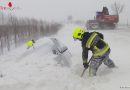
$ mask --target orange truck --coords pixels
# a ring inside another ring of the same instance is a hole
[[[93,20],[89,20],[87,21],[87,25],[86,25],[88,29],[112,29],[116,28],[116,26],[119,21],[119,16],[117,15],[113,15],[105,14],[102,12],[96,12],[96,16]]]

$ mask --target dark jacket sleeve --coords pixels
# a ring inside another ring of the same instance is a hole
[[[82,55],[83,63],[87,63],[88,57],[88,48],[86,47],[82,47],[83,51],[82,50]]]

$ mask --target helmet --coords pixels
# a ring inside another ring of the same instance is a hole
[[[82,35],[84,34],[84,30],[83,29],[78,27],[77,29],[76,27],[73,33],[73,38],[76,39],[82,39]]]

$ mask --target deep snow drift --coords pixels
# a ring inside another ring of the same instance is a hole
[[[65,25],[59,32],[58,34],[54,36],[68,47],[72,55],[72,63],[71,67],[66,67],[62,66],[55,61],[54,58],[56,57],[52,52],[51,50],[52,44],[51,40],[49,38],[51,37],[42,38],[36,42],[35,47],[37,48],[27,50],[25,45],[21,46],[21,47],[14,50],[3,56],[0,56],[0,90],[119,90],[123,89],[128,90],[130,89],[130,59],[129,55],[130,47],[129,49],[130,41],[130,30],[103,30],[105,31],[98,30],[103,33],[105,37],[105,39],[109,44],[112,50],[111,49],[111,54],[110,56],[116,64],[117,68],[111,69],[107,68],[106,66],[102,64],[102,65],[99,69],[96,77],[89,77],[88,74],[88,69],[85,73],[84,77],[80,77],[81,74],[83,69],[82,62],[81,54],[82,50],[81,45],[79,41],[73,41],[72,35],[73,29],[77,26],[75,25]]]

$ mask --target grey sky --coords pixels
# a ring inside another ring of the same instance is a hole
[[[71,15],[75,18],[73,19],[80,19],[84,20],[91,19],[94,17],[96,10],[101,11],[103,6],[107,6],[110,9],[111,4],[112,4],[116,1],[120,3],[120,4],[124,4],[125,6],[123,13],[121,15],[121,19],[123,22],[127,20],[128,17],[130,21],[130,11],[128,10],[130,6],[129,7],[130,1],[130,0],[13,0],[11,1],[22,9],[19,10],[15,10],[14,13],[18,16],[22,16],[33,17],[38,19],[53,20],[63,20],[68,17],[67,16]],[[3,1],[5,0],[0,0]],[[6,0],[9,1],[11,0]],[[112,10],[108,10],[110,11]]]

